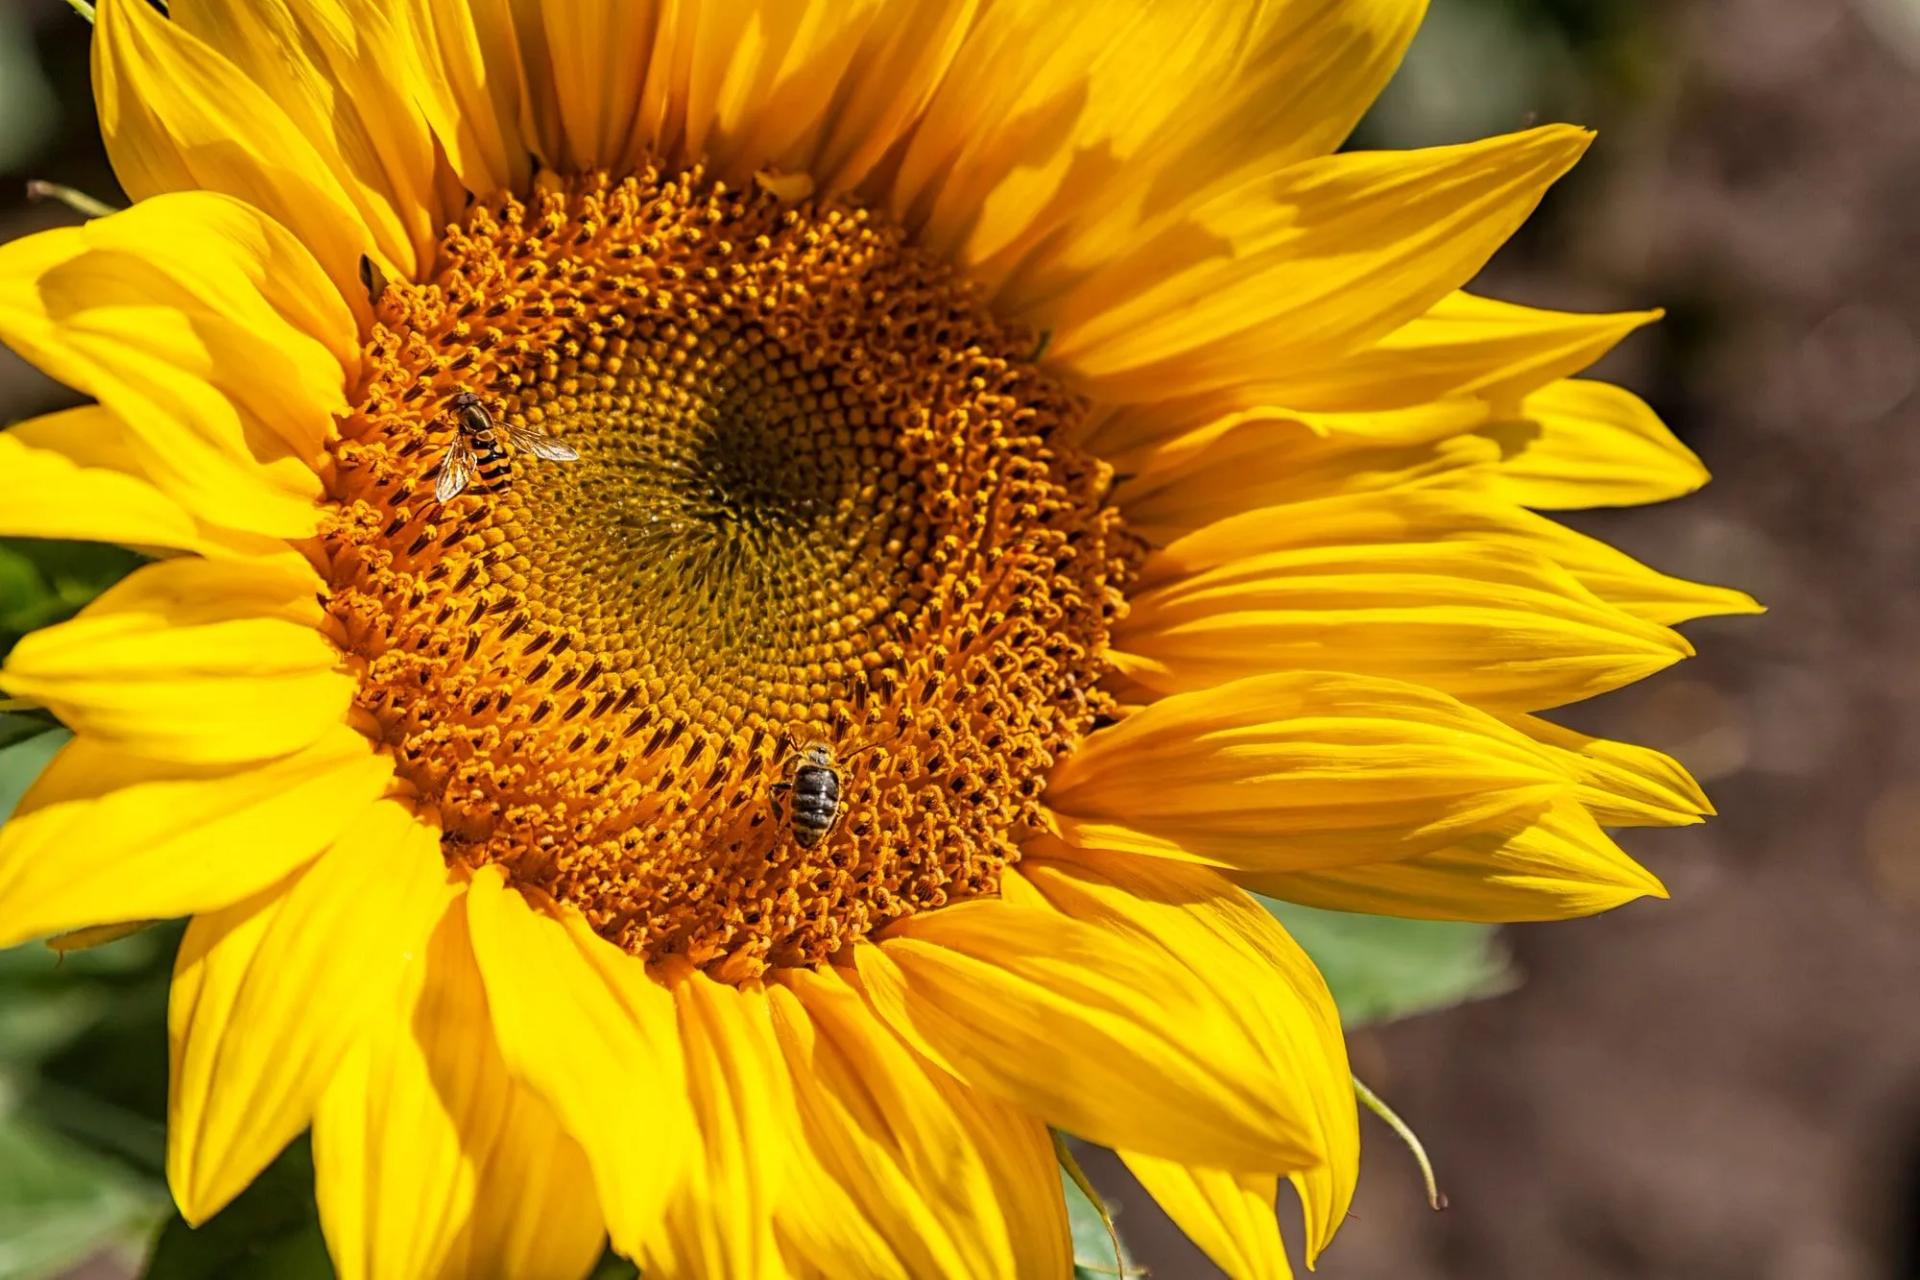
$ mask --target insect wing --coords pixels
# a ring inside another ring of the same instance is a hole
[[[476,465],[476,455],[464,435],[457,435],[444,460],[436,487],[436,499],[442,503],[448,502],[464,490],[471,481]]]
[[[526,451],[541,459],[551,461],[572,461],[579,457],[578,451],[573,447],[541,432],[526,427],[509,425],[504,429],[508,439],[516,448]]]

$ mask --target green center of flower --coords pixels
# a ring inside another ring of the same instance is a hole
[[[1001,329],[957,278],[864,209],[732,191],[693,172],[579,180],[483,204],[447,235],[432,279],[386,289],[367,348],[367,378],[337,451],[330,606],[364,668],[359,707],[441,824],[450,862],[503,865],[514,883],[579,907],[602,935],[649,960],[675,955],[736,981],[772,965],[813,964],[902,915],[997,891],[999,872],[1040,817],[1037,801],[1048,769],[1107,711],[1105,642],[1133,553],[1105,499],[1106,471],[1059,440],[1084,407],[1031,364],[1034,336]],[[466,485],[435,493],[451,465]]]

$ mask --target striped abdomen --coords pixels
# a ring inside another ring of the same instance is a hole
[[[790,825],[795,841],[805,848],[817,845],[833,827],[839,816],[841,787],[839,774],[833,768],[813,763],[803,763],[794,771],[790,797]]]
[[[510,486],[512,469],[508,453],[490,426],[477,430],[466,426],[466,435],[475,457],[475,470],[480,489],[489,492],[503,491]]]

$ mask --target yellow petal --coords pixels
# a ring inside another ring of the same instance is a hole
[[[1343,412],[1302,411],[1262,398],[1257,387],[1232,387],[1219,392],[1168,400],[1101,407],[1091,418],[1082,440],[1129,478],[1162,480],[1182,474],[1200,456],[1243,428],[1257,430],[1267,443],[1284,446],[1304,435],[1325,444],[1344,446],[1427,444],[1477,431],[1494,420],[1491,408],[1472,398],[1433,401],[1396,409]]]
[[[1747,593],[1734,589],[1699,583],[1661,573],[1605,543],[1530,512],[1515,510],[1505,514],[1511,533],[1499,535],[1526,540],[1566,568],[1598,597],[1636,616],[1661,625],[1671,626],[1702,617],[1764,613],[1764,608]],[[1497,478],[1489,488],[1497,493],[1505,483]]]
[[[1488,431],[1512,452],[1497,470],[1498,493],[1519,505],[1547,509],[1576,509],[1658,502],[1692,492],[1706,483],[1710,476],[1698,457],[1684,446],[1637,395],[1606,383],[1565,379],[1536,391],[1521,402],[1521,422]]]
[[[1090,97],[1081,124],[1105,124],[1115,132],[1089,146],[1073,139],[1070,163],[1024,167],[1065,178],[1042,207],[1019,185],[1009,184],[1009,196],[1026,196],[1030,208],[1019,236],[990,260],[971,264],[970,274],[998,286],[997,306],[1004,314],[1043,313],[1105,265],[1149,239],[1178,232],[1196,206],[1285,165],[1326,155],[1340,145],[1397,65],[1425,10],[1425,0],[1363,0],[1339,5],[1292,0],[1257,7],[1217,3],[1204,13],[1249,21],[1237,48],[1211,50],[1212,56],[1184,63],[1167,32],[1149,27],[1138,33],[1147,59],[1167,68],[1187,97],[1117,89],[1122,106],[1105,120]],[[1194,6],[1160,8],[1167,19],[1196,29]],[[1101,182],[1080,181],[1102,161],[1114,166]],[[1009,220],[1020,220],[1019,207],[1009,204]]]
[[[1257,892],[1315,907],[1415,918],[1502,923],[1564,919],[1596,914],[1644,896],[1667,897],[1659,880],[1620,850],[1578,801],[1568,799],[1549,809],[1524,829],[1506,838],[1479,838],[1412,859],[1297,872],[1236,872],[1233,879]]]
[[[214,557],[231,556],[270,558],[286,550],[279,538],[222,527],[193,513],[142,460],[134,434],[119,418],[100,405],[86,405],[19,422],[0,435],[0,454],[6,474],[20,479],[0,520],[7,534],[114,541],[157,556],[173,551],[188,551]]]
[[[321,1099],[314,1121],[316,1192],[330,1251],[341,1280],[422,1277],[581,1277],[591,1270],[604,1238],[596,1205],[583,1191],[591,1178],[584,1158],[543,1103],[507,1075],[470,945],[463,906],[455,900],[410,966],[390,1009],[374,1016]]]
[[[683,147],[688,155],[705,155],[722,174],[739,183],[764,165],[810,171],[815,164],[831,165],[829,191],[858,178],[887,151],[926,100],[951,59],[974,7],[974,0],[937,0],[907,5],[858,0],[826,5],[794,5],[775,0],[752,0],[748,4],[679,6],[674,64],[685,67]]]
[[[89,319],[122,343],[163,356],[165,348],[140,346],[141,333],[112,331],[113,320],[126,330],[155,318],[146,312],[186,311],[203,340],[195,367],[209,383],[226,388],[255,420],[304,456],[314,456],[332,431],[331,417],[345,411],[345,386],[359,374],[359,339],[354,319],[304,246],[283,226],[253,207],[229,196],[199,191],[162,195],[106,217],[43,234],[46,243],[60,247],[57,268],[33,282],[48,317],[89,333]]]
[[[290,538],[313,533],[321,487],[316,472],[337,414],[345,411],[344,386],[357,361],[352,321],[296,240],[263,215],[227,197],[195,192],[157,198],[82,226],[56,229],[0,247],[0,338],[49,374],[97,398],[129,428],[135,458],[157,485],[204,521]]]
[[[1244,419],[1188,451],[1176,437],[1162,449],[1142,449],[1114,462],[1128,478],[1116,495],[1131,527],[1153,542],[1163,544],[1228,517],[1253,510],[1346,495],[1441,487],[1474,494],[1487,482],[1501,453],[1492,441],[1465,432],[1486,423],[1485,407],[1470,403],[1462,406],[1434,406],[1417,414],[1433,435],[1405,443],[1312,434],[1303,422]]]
[[[793,1181],[794,1202],[782,1218],[783,1234],[824,1273],[926,1277],[1060,1276],[1071,1266],[1071,1245],[1049,1136],[1038,1118],[967,1088],[916,1056],[892,1034],[838,971],[787,970],[769,995],[793,1080],[805,1144],[800,1153],[814,1171]]]
[[[1344,1219],[1353,1196],[1359,1161],[1357,1114],[1341,1024],[1329,990],[1313,962],[1266,910],[1211,869],[1106,852],[1050,849],[1044,841],[1021,866],[1022,875],[1058,912],[1127,933],[1179,960],[1228,1000],[1270,1061],[1280,1064],[1272,1089],[1306,1123],[1323,1157],[1318,1163],[1290,1170],[1306,1209],[1308,1257],[1319,1254]],[[1271,1219],[1273,1186],[1267,1185],[1265,1202]],[[1012,881],[1014,901],[1022,901],[1018,876]],[[1269,1173],[1287,1170],[1270,1167],[1239,1172]],[[1251,1247],[1261,1233],[1256,1230],[1241,1245]]]
[[[1063,292],[1116,254],[1180,220],[1189,206],[1262,170],[1329,152],[1343,139],[1397,63],[1425,6],[1417,0],[1368,0],[1336,6],[1297,2],[1252,6],[1220,0],[1171,7],[1136,2],[1087,7],[1021,1],[990,6],[966,38],[907,148],[891,197],[895,208],[915,215],[924,242],[959,259],[1010,315]]]
[[[806,1227],[790,1229],[790,1221],[776,1224],[782,1251],[782,1264],[795,1280],[837,1280],[850,1275],[865,1280],[913,1280],[901,1261],[860,1216],[839,1185],[822,1174],[815,1186],[795,1197],[792,1207],[795,1215],[808,1214]]]
[[[1522,550],[1537,550],[1538,543],[1521,539],[1522,521],[1539,519],[1506,504],[1442,488],[1400,487],[1362,495],[1333,495],[1247,509],[1199,527],[1155,552],[1144,567],[1139,581],[1147,588],[1164,587],[1258,555],[1308,548],[1392,546],[1402,544],[1465,541],[1476,545],[1491,541]]]
[[[794,1190],[775,1221],[784,1266],[792,1276],[825,1279],[853,1275],[866,1280],[915,1280],[909,1264],[916,1249],[890,1241],[855,1202],[850,1189],[828,1170],[827,1157],[807,1148],[796,1156]],[[889,1207],[888,1217],[910,1218],[921,1208],[919,1195],[883,1171],[860,1179],[861,1184],[879,1186]],[[954,1274],[923,1263],[919,1274],[931,1276]]]
[[[1261,870],[1301,869],[1414,857],[1468,837],[1510,836],[1572,785],[1517,731],[1430,688],[1371,678],[1323,673],[1289,673],[1251,678],[1163,699],[1096,733],[1056,769],[1045,798],[1069,844]]]
[[[1287,1280],[1293,1275],[1282,1244],[1274,1206],[1278,1180],[1273,1174],[1248,1174],[1197,1168],[1137,1154],[1120,1153],[1127,1167],[1162,1210],[1227,1276],[1249,1280]]]
[[[516,28],[527,77],[528,130],[542,159],[558,169],[632,170],[665,157],[698,160],[734,184],[745,184],[762,167],[805,168],[834,126],[835,115],[898,133],[925,95],[919,82],[943,66],[938,50],[953,43],[966,0],[899,6],[863,0],[831,5],[797,5],[758,0],[719,6],[635,0],[627,5],[522,5]],[[892,135],[862,134],[854,139],[869,166],[893,143]],[[915,36],[933,40],[933,50],[905,46]],[[899,55],[887,66],[869,68],[874,57]]]
[[[880,4],[866,8],[864,29],[843,76],[837,79],[835,105],[818,120],[813,134],[797,141],[789,155],[774,157],[813,174],[821,191],[850,190],[865,180],[900,137],[912,127],[946,77],[978,10],[978,0],[926,0],[913,4]]]
[[[512,1073],[546,1101],[587,1155],[615,1249],[635,1258],[663,1234],[667,1205],[698,1149],[672,997],[637,960],[599,938],[574,917],[562,920],[535,910],[492,868],[477,873],[467,896],[473,944],[503,1055]]]
[[[1311,1123],[1286,1091],[1285,1062],[1266,1039],[1253,1034],[1237,1008],[1239,995],[1224,993],[1172,956],[1123,929],[1075,920],[1043,907],[975,899],[901,921],[880,944],[855,948],[860,979],[875,1009],[907,1043],[970,1086],[1007,1099],[1053,1126],[1105,1145],[1201,1164],[1257,1171],[1315,1166],[1324,1156]]]
[[[1639,619],[1663,626],[1705,616],[1762,611],[1752,598],[1739,591],[1686,581],[1657,572],[1608,545],[1513,504],[1488,483],[1493,455],[1468,447],[1492,443],[1476,436],[1448,436],[1427,447],[1382,450],[1300,435],[1275,422],[1248,423],[1234,428],[1161,474],[1158,465],[1122,492],[1130,526],[1172,542],[1147,567],[1145,582],[1160,582],[1282,546],[1421,541],[1452,541],[1507,548],[1548,559],[1566,569],[1592,594]],[[1415,468],[1382,474],[1381,459],[1415,458]],[[1204,513],[1217,517],[1203,527],[1193,522]],[[1276,493],[1283,502],[1253,501]]]
[[[479,1172],[472,1215],[450,1247],[439,1274],[442,1280],[578,1280],[591,1272],[605,1244],[604,1221],[597,1200],[587,1191],[592,1185],[592,1169],[581,1146],[565,1132],[556,1113],[524,1085],[513,1084],[502,1120]]]
[[[530,151],[520,132],[519,118],[524,86],[519,52],[507,0],[474,0],[467,4],[447,4],[437,0],[406,0],[408,19],[416,47],[418,104],[463,186],[474,192],[524,189],[530,172]]]
[[[422,950],[452,894],[436,831],[399,802],[386,800],[350,816],[348,834],[297,877],[234,905],[193,919],[177,956],[169,1013],[171,1049],[167,1173],[182,1214],[196,1225],[221,1208],[309,1122],[316,1104],[348,1052],[375,1018],[391,1018],[398,985],[411,959]]]
[[[1197,177],[1203,166],[1213,184],[1228,181],[1240,168],[1313,158],[1333,151],[1343,143],[1398,67],[1427,10],[1426,0],[1356,0],[1332,6],[1304,0],[1268,5],[1255,44],[1231,82],[1209,85],[1212,97],[1199,103],[1199,114],[1173,118],[1172,137],[1158,144],[1158,151],[1183,154],[1184,164],[1172,173]],[[1206,153],[1225,150],[1237,163],[1231,166]]]
[[[361,357],[358,324],[305,244],[272,216],[237,198],[206,190],[156,196],[128,209],[75,228],[89,251],[132,254],[163,297],[159,302],[134,290],[123,296],[130,306],[176,305],[165,289],[176,288],[189,295],[203,329],[215,318],[223,335],[245,348],[230,355],[263,362],[253,369],[228,369],[217,360],[222,386],[229,378],[257,419],[294,446],[312,447],[332,431],[330,423],[314,421],[314,407],[331,416],[345,409],[345,388],[358,378]],[[81,298],[88,305],[110,305],[99,298]]]
[[[1588,145],[1586,132],[1554,126],[1462,146],[1398,153],[1351,153],[1295,165],[1218,196],[1195,210],[1188,220],[1102,266],[1065,296],[1019,317],[1054,334],[1047,361],[1073,374],[1095,396],[1110,399],[1162,399],[1231,385],[1255,368],[1285,375],[1362,347],[1418,316],[1477,272]]]
[[[355,688],[334,647],[321,633],[316,579],[305,563],[178,559],[145,566],[102,595],[73,620],[34,632],[18,643],[0,670],[0,687],[48,707],[76,731],[127,753],[190,764],[235,763],[267,759],[302,750],[343,723]]]
[[[1651,748],[1589,736],[1536,717],[1513,717],[1514,726],[1555,753],[1578,780],[1577,795],[1601,824],[1619,827],[1692,825],[1715,812],[1699,785],[1679,762]]]
[[[143,0],[104,0],[98,5],[93,50],[93,84],[103,139],[120,184],[138,203],[165,192],[209,191],[238,197],[288,228],[322,265],[343,299],[365,298],[356,281],[360,255],[372,252],[391,275],[406,274],[381,246],[323,152],[261,87],[248,78],[226,55],[159,14]]]
[[[190,514],[147,481],[115,470],[79,465],[60,452],[31,446],[15,429],[0,435],[0,473],[8,478],[6,506],[0,508],[0,533],[12,536],[108,541],[145,549],[201,551],[212,547]],[[115,422],[104,410],[90,407],[55,416],[87,415],[89,421]]]
[[[461,990],[444,972],[428,975],[429,965],[444,971],[448,920],[459,915],[458,897],[450,897],[426,944],[408,958],[384,1002],[367,1012],[359,1040],[348,1050],[319,1099],[312,1122],[316,1199],[327,1243],[339,1280],[375,1280],[432,1275],[459,1223],[472,1212],[474,1168],[464,1153],[460,1109],[470,1103],[487,1106],[486,1098],[440,1097],[425,1040],[454,1031],[471,1051],[491,1051],[491,1035],[482,1000],[478,1020],[463,1028],[437,1026],[431,1004],[460,999]],[[469,1063],[445,1062],[459,1073],[448,1084],[456,1088],[474,1074]]]
[[[1147,582],[1165,581],[1281,547],[1446,541],[1507,548],[1550,560],[1568,570],[1588,591],[1636,617],[1663,625],[1703,616],[1758,612],[1761,607],[1742,592],[1690,582],[1661,574],[1604,543],[1521,508],[1484,485],[1457,483],[1447,476],[1439,483],[1409,486],[1363,497],[1333,496],[1267,508],[1245,508],[1176,540],[1147,567]],[[1221,510],[1241,494],[1209,496],[1209,505]]]
[[[1199,97],[1218,97],[1256,27],[1255,12],[1234,3],[1196,3],[1173,9],[1135,2],[1096,7],[1011,0],[984,6],[914,130],[894,177],[888,202],[930,250],[959,261],[973,272],[1035,226],[1036,216],[1067,203],[1089,200],[1121,171],[1125,162]]]
[[[637,133],[656,140],[668,107],[683,105],[688,90],[684,73],[674,76],[672,57],[677,22],[698,24],[708,7],[634,0],[618,4],[515,4],[517,38],[527,78],[525,133],[549,168],[566,171],[633,168],[630,141]],[[672,100],[657,100],[651,112],[643,93],[666,94],[672,86]]]
[[[433,140],[415,100],[419,60],[410,23],[388,16],[394,6],[373,0],[193,0],[173,12],[180,34],[205,42],[266,95],[326,164],[359,213],[384,264],[411,278],[431,259],[438,233],[446,218],[435,193]]]
[[[89,924],[177,917],[225,906],[275,884],[331,843],[349,817],[377,799],[392,778],[391,763],[356,732],[339,725],[302,751],[269,763],[236,771],[226,766],[194,766],[127,756],[84,736],[67,744],[30,788],[17,811],[0,830],[0,946]]]
[[[1129,617],[1114,635],[1119,669],[1155,692],[1189,692],[1280,669],[1337,670],[1425,684],[1487,709],[1537,710],[1585,699],[1647,677],[1692,652],[1680,636],[1605,605],[1556,566],[1536,556],[1499,547],[1418,543],[1401,546],[1301,548],[1248,557],[1147,592],[1132,600]]]
[[[663,1237],[648,1253],[642,1270],[672,1275],[772,1278],[779,1274],[779,1253],[773,1234],[773,1213],[787,1194],[794,1103],[790,1082],[774,1035],[767,993],[757,988],[739,989],[688,971],[671,982],[693,1108],[699,1126],[702,1157],[695,1160],[688,1183],[671,1208]]]
[[[1443,296],[1433,307],[1368,347],[1317,367],[1295,370],[1261,384],[1265,395],[1298,410],[1387,409],[1409,407],[1448,397],[1472,397],[1505,403],[1589,366],[1635,330],[1662,317],[1659,311],[1584,314],[1544,310],[1458,292]]]
[[[1253,511],[1209,525],[1171,544],[1150,562],[1114,639],[1121,671],[1159,692],[1194,690],[1276,669],[1342,670],[1426,684],[1488,709],[1537,710],[1591,697],[1650,675],[1693,651],[1680,635],[1602,602],[1547,556],[1550,544],[1498,519],[1465,496],[1414,492],[1332,499]]]

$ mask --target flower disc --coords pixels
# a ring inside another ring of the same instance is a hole
[[[390,285],[380,297],[356,410],[343,427],[333,485],[341,513],[327,536],[331,614],[362,670],[359,712],[442,823],[450,861],[501,864],[515,884],[579,906],[601,935],[652,961],[674,954],[734,980],[776,965],[817,963],[894,918],[994,891],[1021,833],[1035,825],[1045,772],[1110,708],[1098,685],[1132,545],[1105,501],[1107,471],[1060,439],[1085,407],[1033,366],[1034,336],[998,326],[959,279],[866,209],[835,202],[795,205],[686,173],[648,172],[617,182],[594,176],[480,204],[443,241],[438,269],[425,283]],[[844,773],[838,822],[811,848],[794,838],[780,788],[809,742],[825,742]],[[461,432],[453,400],[473,393],[495,427],[466,491],[441,503],[434,484]],[[532,432],[571,447],[577,460],[542,459],[526,447]]]

